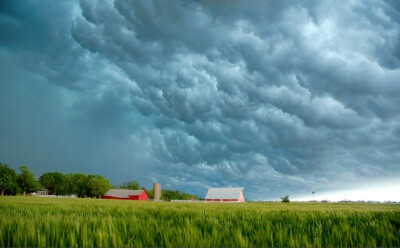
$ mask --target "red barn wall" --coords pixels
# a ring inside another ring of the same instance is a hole
[[[136,195],[129,195],[129,199],[132,200],[138,200],[138,197],[140,196]]]
[[[130,195],[129,198],[131,200],[148,201],[148,197],[145,191],[144,191],[139,195]]]
[[[104,199],[116,199],[123,200],[127,200],[130,198],[120,198],[112,196],[104,196]]]
[[[129,198],[122,198],[111,196],[104,196],[104,199],[111,199],[128,200],[135,200],[144,201],[148,201],[148,196],[144,190],[140,195],[129,195]]]
[[[138,200],[143,201],[148,201],[148,196],[146,192],[144,191],[139,195]]]

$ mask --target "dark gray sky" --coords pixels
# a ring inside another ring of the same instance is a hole
[[[286,194],[293,196],[310,195],[312,190],[319,192],[351,189],[367,185],[398,184],[400,172],[400,1],[291,1],[157,1],[142,0],[132,1],[22,1],[2,0],[0,4],[0,161],[9,163],[14,168],[26,163],[37,176],[50,171],[103,174],[115,185],[134,178],[148,188],[155,181],[161,182],[163,187],[204,195],[208,187],[243,186],[248,199],[275,199]]]

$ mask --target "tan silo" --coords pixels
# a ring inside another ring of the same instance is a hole
[[[161,184],[156,182],[155,182],[153,186],[154,194],[154,201],[160,201],[161,195]]]

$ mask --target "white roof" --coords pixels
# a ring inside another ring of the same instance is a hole
[[[142,190],[136,190],[118,189],[110,189],[106,194],[106,196],[109,196],[121,198],[129,198],[130,195],[139,195],[144,191]]]
[[[206,199],[238,199],[240,195],[244,188],[242,187],[238,188],[209,188],[208,192],[205,198]]]

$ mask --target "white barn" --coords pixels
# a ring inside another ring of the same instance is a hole
[[[242,188],[209,188],[208,192],[205,198],[206,202],[245,202],[245,198],[243,192],[244,188],[240,187]]]

